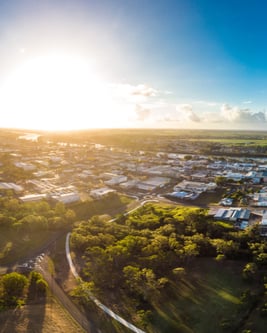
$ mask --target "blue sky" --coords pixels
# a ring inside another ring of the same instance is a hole
[[[225,1],[203,0],[124,0],[28,1],[0,1],[0,97],[1,127],[22,127],[56,129],[96,127],[148,127],[163,128],[266,129],[267,121],[267,28],[266,13],[267,5],[264,1],[240,0]]]

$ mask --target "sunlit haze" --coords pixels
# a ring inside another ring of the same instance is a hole
[[[2,108],[7,112],[5,117],[9,122],[9,127],[18,127],[44,129],[52,130],[56,129],[61,130],[97,127],[116,126],[116,122],[111,116],[110,107],[112,104],[107,87],[100,79],[90,66],[88,62],[78,56],[69,56],[66,54],[49,54],[27,60],[27,62],[13,70],[3,86]],[[16,116],[14,120],[14,113]]]
[[[266,129],[267,121],[266,105],[267,61],[267,47],[263,44],[267,28],[263,14],[266,6],[262,1],[246,2],[236,0],[230,3],[226,2],[189,0],[132,1],[108,0],[92,1],[79,0],[59,1],[44,1],[19,0],[13,1],[0,1],[0,97],[1,127],[56,130],[99,128],[170,128],[215,129]]]

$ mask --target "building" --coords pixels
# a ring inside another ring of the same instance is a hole
[[[136,185],[136,188],[140,189],[138,190],[148,191],[152,191],[158,188],[162,188],[163,187],[167,184],[169,183],[170,179],[165,177],[152,177],[140,182],[139,181]]]
[[[16,192],[21,192],[23,191],[23,187],[14,183],[12,183],[0,182],[0,189],[3,190],[12,190]]]
[[[23,202],[35,202],[40,201],[46,199],[47,199],[47,195],[45,194],[28,194],[30,195],[26,195],[18,198]]]
[[[214,216],[214,219],[224,221],[238,222],[249,221],[250,215],[251,215],[251,211],[249,209],[237,208],[220,208],[216,213]]]
[[[80,201],[80,197],[78,193],[74,192],[68,192],[70,193],[65,193],[54,195],[51,196],[51,198],[59,202],[61,202],[65,204],[71,203],[75,202]]]
[[[123,183],[127,181],[127,176],[122,175],[119,175],[115,176],[112,178],[104,182],[107,185],[111,186],[120,185],[118,184]]]
[[[198,198],[200,194],[198,193],[182,191],[178,191],[180,192],[174,192],[167,194],[167,196],[175,199],[186,200],[194,200]]]
[[[183,191],[187,191],[196,193],[200,193],[208,191],[212,191],[216,189],[217,185],[214,183],[207,183],[201,182],[189,181],[183,180],[183,181],[179,183],[174,187],[174,191],[176,192]]]
[[[99,199],[109,194],[109,193],[116,192],[115,190],[108,188],[100,188],[98,189],[93,190],[90,192],[90,196],[96,199]]]

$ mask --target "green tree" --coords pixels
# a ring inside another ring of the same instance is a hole
[[[23,295],[24,290],[28,283],[28,280],[24,275],[14,272],[4,275],[1,281],[3,293],[3,298],[6,305],[16,305],[20,297],[24,296]]]
[[[58,202],[55,207],[55,214],[61,217],[66,213],[66,209],[64,203],[60,202]]]
[[[72,223],[75,222],[76,218],[76,214],[73,210],[69,209],[68,208],[65,214],[65,218],[68,223]]]
[[[125,278],[126,283],[132,291],[140,295],[145,301],[150,300],[155,300],[159,295],[159,290],[164,287],[168,281],[165,277],[157,279],[155,274],[152,269],[145,268],[141,269],[137,267],[128,265],[128,266],[124,267],[123,271]]]

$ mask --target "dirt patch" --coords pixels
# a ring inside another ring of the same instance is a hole
[[[55,299],[50,297],[45,304],[26,305],[21,308],[13,310],[10,310],[0,313],[0,333],[70,333],[85,333],[71,318],[64,310]]]

